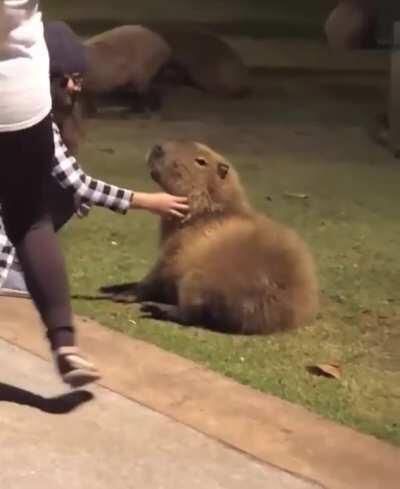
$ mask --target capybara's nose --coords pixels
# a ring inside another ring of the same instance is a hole
[[[164,152],[163,147],[159,144],[158,144],[154,146],[152,150],[152,157],[156,158],[160,158],[164,156]]]

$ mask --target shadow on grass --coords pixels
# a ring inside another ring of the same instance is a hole
[[[62,395],[50,398],[46,398],[21,388],[3,383],[0,383],[0,402],[7,402],[30,407],[35,408],[43,412],[50,414],[67,414],[73,411],[80,406],[94,399],[94,394],[84,390],[73,391]]]
[[[105,301],[122,302],[126,302],[130,303],[137,302],[135,299],[135,295],[139,282],[130,282],[126,283],[110,285],[106,285],[99,288],[99,295],[93,295],[77,294],[71,295],[71,299],[94,301]]]

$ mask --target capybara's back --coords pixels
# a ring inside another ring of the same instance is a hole
[[[142,26],[136,25],[126,25],[112,29],[87,40],[85,44],[88,49],[89,66],[85,78],[85,88],[88,92],[97,93],[105,93],[121,87],[129,86],[131,90],[141,94],[145,92],[154,76],[169,59],[171,50],[167,43],[156,33]]]
[[[174,65],[184,71],[193,84],[207,92],[223,96],[240,96],[248,93],[250,89],[249,74],[240,56],[231,46],[214,34],[193,29],[183,29],[178,27],[174,29],[156,29],[168,43],[172,50],[171,61]]]
[[[313,260],[305,244],[295,231],[258,214],[241,215],[229,215],[208,219],[171,236],[165,244],[166,255],[161,258],[167,265],[170,275],[177,278],[178,305],[186,316],[196,311],[196,320],[207,323],[212,329],[241,334],[267,334],[300,326],[312,321],[318,309],[319,288]],[[174,250],[174,257],[169,255],[168,249]]]

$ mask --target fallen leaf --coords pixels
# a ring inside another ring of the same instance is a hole
[[[307,368],[308,372],[314,375],[322,376],[330,378],[334,378],[338,380],[340,380],[342,373],[339,365],[335,364],[317,364],[319,365],[312,366],[308,366]]]
[[[115,154],[115,150],[112,148],[100,148],[99,151],[104,153],[111,154]]]
[[[308,194],[298,193],[294,193],[286,192],[283,194],[287,197],[291,198],[304,199],[308,199],[309,197],[309,195]]]

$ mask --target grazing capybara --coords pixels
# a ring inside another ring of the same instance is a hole
[[[349,50],[356,49],[364,49],[374,47],[376,43],[375,37],[375,32],[377,17],[377,0],[340,0],[335,8],[330,14],[325,24],[325,32],[330,46],[337,49]]]
[[[175,28],[161,28],[153,27],[153,29],[163,37],[172,50],[171,58],[167,65],[167,69],[179,70],[184,79],[205,92],[221,96],[238,97],[249,94],[250,90],[249,74],[240,56],[232,47],[217,36],[208,32],[191,29]]]
[[[140,25],[124,25],[107,31],[91,38],[84,42],[88,52],[88,68],[84,78],[84,90],[86,99],[90,99],[93,104],[93,94],[105,94],[121,89],[143,96],[148,94],[152,79],[169,59],[171,54],[171,50],[167,43],[156,33]]]
[[[201,325],[217,331],[242,334],[267,334],[297,327],[312,321],[318,310],[319,288],[313,259],[306,245],[296,232],[252,209],[236,171],[227,159],[200,143],[171,141],[154,147],[148,157],[149,170],[152,177],[165,192],[189,197],[190,215],[183,221],[162,219],[160,253],[158,260],[146,278],[138,284],[109,286],[100,289],[105,295],[116,300],[135,300],[143,302],[142,309],[156,318],[169,320],[186,325]]]

